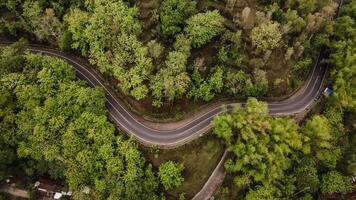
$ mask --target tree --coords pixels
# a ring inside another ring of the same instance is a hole
[[[88,185],[91,189],[90,195],[75,195],[75,199],[158,199],[157,193],[159,182],[151,167],[145,160],[134,141],[126,138],[122,132],[115,132],[115,127],[107,120],[105,105],[104,91],[98,88],[90,88],[82,81],[76,81],[74,70],[65,62],[56,58],[48,57],[26,53],[21,50],[23,44],[18,44],[0,51],[0,63],[14,65],[3,69],[0,75],[0,130],[2,134],[0,135],[1,179],[7,175],[7,169],[15,169],[12,165],[16,162],[22,163],[19,167],[28,174],[48,174],[55,179],[65,179],[71,188],[79,190]],[[12,49],[17,46],[20,49]]]
[[[68,25],[68,32],[70,32],[72,36],[72,41],[73,39],[71,46],[72,48],[77,49],[81,51],[82,55],[87,55],[88,49],[88,44],[84,34],[87,22],[88,22],[90,16],[88,12],[83,11],[77,8],[74,8],[68,13],[64,16],[64,20]]]
[[[205,13],[200,13],[195,15],[191,17],[187,20],[187,26],[185,27],[185,31],[193,47],[200,47],[210,41],[210,40],[224,31],[224,25],[223,27],[224,18],[219,14],[220,13],[216,10],[212,11],[208,11]]]
[[[0,74],[3,75],[13,72],[18,72],[22,70],[25,62],[24,53],[27,47],[27,41],[23,39],[22,39],[7,48],[0,49]]]
[[[194,97],[196,101],[198,99],[202,99],[205,101],[209,101],[214,97],[216,93],[220,93],[222,89],[224,83],[223,76],[224,71],[221,67],[217,67],[211,71],[213,71],[213,72],[208,79],[203,81],[197,69],[198,68],[195,68],[192,76],[193,78],[194,83],[192,83],[192,89],[189,91],[188,96],[190,97]]]
[[[26,1],[23,5],[23,16],[29,26],[30,27],[26,27],[27,30],[35,34],[39,40],[46,40],[54,44],[56,43],[62,33],[62,24],[59,20],[55,15],[54,10],[50,8],[48,8],[43,11],[39,1]]]
[[[355,106],[356,104],[354,100],[356,93],[354,81],[355,77],[355,56],[353,52],[355,47],[355,19],[354,12],[356,9],[354,5],[354,1],[350,1],[350,3],[344,3],[342,10],[346,10],[345,15],[335,20],[334,27],[334,39],[331,43],[331,47],[332,51],[330,56],[331,68],[331,74],[333,85],[334,92],[331,98],[333,105],[339,109],[347,111],[355,111]]]
[[[118,86],[125,94],[129,94],[137,100],[145,98],[148,92],[148,85],[145,84],[145,82],[149,77],[153,68],[152,61],[148,56],[148,49],[139,42],[135,36],[131,35],[130,36],[125,34],[121,36],[118,40],[118,46],[115,50],[115,52],[112,65],[106,65],[109,71],[112,71],[114,75],[119,82]],[[129,69],[125,69],[125,66],[131,66]]]
[[[314,12],[317,6],[317,1],[315,0],[300,0],[299,4],[299,8],[298,8],[300,12],[304,15],[308,15],[308,14],[313,12],[313,10]]]
[[[182,176],[182,172],[184,169],[184,168],[183,164],[179,164],[172,161],[168,161],[160,165],[158,175],[161,181],[161,182],[166,190],[172,189],[180,186],[184,180],[184,179]]]
[[[62,24],[56,16],[55,16],[54,10],[49,8],[45,10],[44,13],[40,19],[39,25],[38,29],[35,30],[35,33],[40,40],[46,39],[51,42],[56,43],[62,33],[62,28],[63,30]]]
[[[266,72],[260,69],[256,68],[255,68],[253,72],[253,75],[254,89],[250,94],[250,96],[252,96],[256,97],[264,95],[267,91],[268,87],[268,81],[266,76]]]
[[[169,37],[174,36],[182,31],[182,27],[186,26],[185,25],[185,22],[190,16],[196,12],[196,3],[195,1],[187,0],[164,0],[161,6],[160,12],[160,16],[162,32],[165,37]]]
[[[296,10],[290,10],[290,9],[284,14],[283,19],[284,17],[284,22],[288,27],[291,33],[292,32],[301,32],[303,28],[304,26],[305,28],[306,23],[303,18],[299,16]]]
[[[218,57],[219,61],[223,63],[227,63],[232,61],[235,65],[240,66],[244,59],[245,59],[245,55],[241,48],[243,43],[242,40],[242,30],[235,31],[237,32],[226,31],[222,37],[223,42],[222,43],[222,47],[220,48]]]
[[[9,173],[11,167],[10,167],[16,159],[16,153],[13,148],[4,142],[2,137],[0,137],[0,145],[1,143],[0,150],[0,181],[2,181],[6,179],[10,173],[10,171]],[[2,117],[1,114],[0,116]]]
[[[173,46],[175,50],[183,54],[188,58],[190,55],[191,45],[191,41],[183,34],[181,34],[176,37],[176,40]]]
[[[213,122],[214,127],[213,132],[218,138],[223,138],[228,146],[228,149],[236,155],[236,159],[229,159],[225,164],[225,168],[229,171],[235,174],[234,183],[240,187],[245,187],[255,183],[262,183],[266,185],[284,176],[284,172],[289,166],[291,161],[289,155],[295,150],[301,149],[302,145],[302,139],[298,131],[298,126],[292,120],[284,118],[269,118],[266,104],[258,101],[250,97],[247,102],[245,108],[237,107],[233,110],[231,114],[224,114],[215,118]]]
[[[264,185],[265,186],[259,186],[255,189],[252,190],[250,189],[245,198],[247,200],[256,200],[260,199],[269,200],[277,200],[279,195],[278,193],[279,193],[278,189],[272,186],[268,186]]]
[[[65,31],[60,37],[58,43],[59,48],[63,51],[66,51],[67,52],[71,50],[72,40],[72,33],[68,31]]]
[[[164,46],[160,43],[155,40],[150,40],[152,41],[149,41],[147,45],[149,52],[149,53],[151,57],[156,59],[160,57],[164,49]]]
[[[189,85],[190,79],[188,75],[185,70],[187,58],[182,52],[175,51],[170,52],[166,61],[166,68],[161,68],[157,74],[151,79],[151,86],[152,94],[156,99],[154,106],[160,107],[162,104],[162,98],[166,97],[170,102],[177,98],[182,96],[186,91]]]
[[[230,145],[232,141],[233,131],[231,125],[233,123],[233,119],[231,115],[222,115],[215,118],[214,117],[213,126],[214,124],[213,132],[216,136],[223,139],[226,143]]]
[[[307,158],[302,158],[296,165],[296,167],[293,173],[295,175],[296,179],[296,186],[298,191],[300,191],[308,189],[307,191],[313,193],[317,192],[319,188],[319,181],[317,167],[315,162],[312,158],[306,157]]]
[[[91,62],[98,65],[100,71],[113,76],[119,81],[118,88],[125,94],[133,96],[136,100],[140,100],[146,97],[149,91],[149,87],[146,83],[152,70],[152,60],[148,56],[148,50],[137,38],[141,31],[141,27],[138,18],[138,11],[136,7],[131,8],[121,0],[117,1],[107,1],[99,0],[86,5],[89,13],[76,9],[72,10],[65,19],[68,24],[68,30],[72,33],[73,43],[73,48],[81,48],[83,54],[85,53],[88,45],[90,54]]]
[[[267,50],[271,50],[276,48],[282,37],[282,35],[279,29],[279,23],[269,22],[268,23],[264,23],[252,29],[251,37],[252,41],[257,47],[258,51],[266,52]]]
[[[241,70],[237,71],[239,72],[234,73],[229,71],[228,73],[227,71],[225,87],[227,88],[229,94],[234,96],[236,95],[249,96],[249,92],[245,92],[250,89],[248,88],[251,87],[252,87],[252,83],[251,79],[246,73]]]
[[[303,148],[303,152],[307,154],[311,154],[319,160],[324,162],[328,166],[332,168],[335,167],[337,161],[340,155],[340,149],[334,146],[335,139],[332,135],[328,120],[325,117],[316,115],[307,121],[302,131],[305,136],[305,144]]]
[[[344,194],[351,190],[351,181],[345,177],[340,174],[339,172],[335,171],[330,171],[322,176],[321,187],[321,192],[326,193],[340,193]]]

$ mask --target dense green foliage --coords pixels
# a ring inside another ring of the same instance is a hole
[[[118,90],[136,100],[150,100],[155,107],[170,105],[177,100],[189,98],[198,101],[211,101],[215,96],[256,97],[272,94],[284,95],[300,85],[310,68],[316,56],[315,52],[323,44],[328,43],[327,36],[332,33],[331,20],[337,5],[328,0],[297,1],[260,1],[253,3],[232,0],[215,2],[188,0],[165,0],[161,2],[149,1],[98,0],[88,1],[73,1],[7,0],[0,3],[0,8],[5,11],[0,17],[0,34],[7,36],[26,36],[30,39],[57,45],[64,51],[77,51],[90,59],[91,63],[95,64],[102,73],[114,79]]]
[[[356,106],[356,87],[355,83],[356,71],[356,56],[355,51],[356,45],[356,18],[355,14],[356,10],[355,5],[355,1],[353,0],[346,5],[341,9],[342,16],[336,19],[334,27],[334,39],[331,43],[331,49],[332,51],[330,56],[331,66],[331,75],[333,78],[333,87],[335,92],[332,98],[332,103],[339,109],[346,111],[350,111],[355,112]]]
[[[174,36],[182,31],[182,27],[184,27],[186,22],[185,23],[186,19],[196,12],[196,3],[195,1],[187,0],[164,0],[161,7],[160,14],[161,25],[162,29],[162,33],[165,37]]]
[[[261,26],[255,27],[252,31],[251,38],[253,42],[257,47],[260,50],[264,52],[270,49],[272,49],[276,48],[280,40],[282,35],[279,30],[279,24],[275,23],[268,23],[264,24],[259,25]]]
[[[92,187],[91,198],[98,199],[153,199],[158,198],[157,194],[159,183],[151,166],[146,163],[140,152],[136,143],[121,133],[115,133],[115,127],[107,120],[106,113],[104,93],[100,88],[88,88],[84,82],[76,80],[73,69],[64,62],[58,59],[31,54],[24,52],[24,43],[17,43],[11,47],[0,50],[0,66],[1,72],[0,83],[0,126],[1,134],[0,138],[1,148],[0,178],[4,179],[8,174],[7,170],[16,165],[17,159],[21,159],[20,170],[24,170],[27,175],[42,174],[48,174],[53,178],[64,178],[70,187],[78,191],[85,186]],[[83,194],[79,195],[74,198],[79,198]],[[90,197],[82,197],[86,200]]]
[[[236,156],[235,160],[230,159],[225,164],[226,169],[231,172],[235,172],[237,175],[234,181],[237,186],[244,187],[251,185],[253,183],[262,183],[265,185],[271,184],[276,179],[283,177],[283,171],[287,169],[290,165],[290,154],[295,150],[301,150],[303,137],[298,133],[298,126],[292,120],[284,118],[273,119],[269,118],[266,105],[257,101],[256,99],[249,99],[244,109],[240,108],[236,108],[231,114],[225,114],[214,119],[214,134],[225,140],[229,148]]]
[[[125,94],[129,94],[139,100],[147,96],[148,88],[144,83],[147,79],[152,69],[152,61],[148,56],[148,50],[138,41],[137,36],[141,31],[141,27],[137,18],[138,12],[136,8],[129,8],[123,1],[94,1],[93,3],[86,6],[87,12],[77,8],[71,10],[65,17],[65,21],[68,25],[68,29],[73,36],[73,48],[79,49],[82,53],[86,54],[87,48],[93,63],[97,64],[101,72],[105,72],[114,76],[120,83],[118,86]],[[102,51],[106,49],[109,51]]]
[[[270,95],[271,90],[284,96],[292,88],[298,87],[311,68],[320,48],[330,47],[328,65],[330,76],[329,82],[334,92],[325,102],[325,108],[317,115],[313,115],[299,124],[288,118],[269,117],[266,105],[250,98],[245,107],[236,107],[232,113],[222,115],[214,119],[214,134],[223,140],[234,156],[225,163],[226,170],[232,174],[234,183],[240,191],[240,199],[312,199],[335,195],[341,199],[350,191],[350,181],[347,176],[356,171],[355,151],[356,87],[355,75],[356,13],[355,0],[345,0],[340,17],[332,22],[338,4],[330,0],[292,0],[284,1],[260,0],[251,2],[230,0],[222,1],[164,0],[155,9],[152,2],[115,0],[70,1],[66,0],[7,0],[0,2],[0,35],[8,38],[24,36],[32,40],[55,45],[65,51],[76,51],[87,57],[106,77],[113,78],[119,91],[136,99],[152,101],[152,106],[159,107],[187,97],[195,101],[210,101],[217,96],[224,96],[244,98]],[[75,190],[75,199],[158,199],[159,180],[166,190],[180,186],[182,180],[183,165],[168,161],[160,167],[157,178],[151,165],[146,163],[134,141],[128,139],[107,120],[103,90],[96,88],[89,88],[81,81],[76,80],[73,70],[60,60],[26,53],[23,44],[19,43],[0,51],[0,181],[15,171],[22,171],[29,175],[38,174],[49,174],[52,178],[65,179],[68,185]],[[92,188],[90,196],[81,192],[84,186]],[[151,24],[147,25],[146,15],[152,16]]]
[[[240,198],[253,199],[289,199],[293,198],[308,199],[326,199],[330,197],[341,199],[346,199],[345,193],[351,192],[351,181],[349,177],[355,170],[355,114],[355,95],[356,91],[355,82],[355,16],[355,0],[344,1],[345,5],[341,9],[341,17],[337,18],[333,26],[334,36],[329,43],[324,36],[320,35],[314,39],[314,44],[330,46],[330,58],[326,61],[329,63],[330,77],[329,81],[335,93],[326,99],[325,108],[321,111],[322,115],[314,115],[300,125],[295,124],[295,122],[289,121],[289,125],[283,127],[296,127],[292,129],[287,129],[282,132],[287,134],[291,131],[298,136],[292,143],[289,142],[277,151],[284,152],[293,142],[300,142],[299,148],[292,149],[292,154],[276,157],[270,147],[279,145],[281,141],[285,140],[285,137],[276,137],[273,132],[274,128],[269,125],[278,120],[278,126],[289,119],[266,118],[260,115],[266,108],[259,104],[252,106],[250,100],[244,109],[240,108],[234,112],[217,117],[214,121],[214,132],[218,137],[223,138],[230,149],[237,157],[226,162],[226,169],[235,175],[234,183],[241,189]],[[308,12],[320,6],[316,1],[302,1],[309,6],[298,6],[302,13]],[[294,19],[298,30],[303,25],[302,21],[296,17],[294,12],[290,12],[287,18]],[[255,163],[253,159],[266,159],[271,163],[266,167],[261,167],[269,163],[265,161],[261,163]],[[300,61],[300,67],[309,60],[311,53],[306,51],[307,58]],[[278,166],[283,161],[288,163],[285,168]],[[268,156],[260,156],[261,148]],[[275,168],[279,168],[280,176],[276,176]],[[247,184],[251,185],[249,190],[242,188]],[[257,179],[253,176],[263,174]],[[262,139],[269,136],[273,139]],[[269,134],[263,134],[263,129]],[[269,176],[263,176],[267,172]],[[254,146],[255,142],[258,146]]]
[[[351,185],[351,181],[339,172],[335,171],[337,167],[337,162],[341,161],[342,150],[346,153],[346,148],[339,147],[339,141],[344,135],[334,135],[335,129],[329,126],[330,122],[324,116],[314,115],[309,119],[300,127],[297,123],[290,119],[269,117],[267,108],[265,103],[259,102],[255,99],[249,99],[244,108],[237,107],[230,113],[223,114],[215,118],[213,122],[214,127],[213,132],[216,136],[224,140],[228,148],[235,156],[229,159],[225,163],[225,169],[234,175],[233,183],[242,191],[240,198],[251,199],[290,199],[296,194],[308,196],[320,193],[340,193],[344,194],[350,190]]]
[[[176,163],[172,161],[168,161],[160,165],[158,175],[165,189],[168,190],[180,186],[184,180],[184,179],[182,176],[182,172],[184,169],[184,168],[183,164]]]
[[[216,9],[215,11],[208,11],[205,13],[200,13],[193,16],[187,20],[187,25],[185,29],[185,31],[187,35],[190,40],[193,47],[200,47],[208,42],[214,37],[221,33],[224,29],[222,23],[224,19],[219,13]]]
[[[346,184],[346,183],[351,181],[349,180],[345,180],[346,178],[342,176],[339,172],[335,171],[331,171],[326,174],[323,175],[321,185],[321,191],[324,193],[345,193],[351,190],[350,185]]]

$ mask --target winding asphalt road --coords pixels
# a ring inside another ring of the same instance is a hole
[[[42,46],[30,46],[29,50],[32,52],[57,57],[66,60],[76,71],[78,77],[88,82],[92,87],[102,87],[106,91],[107,107],[110,118],[119,128],[125,131],[134,137],[142,143],[146,145],[156,145],[162,148],[173,148],[184,144],[200,136],[208,131],[212,126],[211,122],[215,116],[226,111],[231,111],[234,106],[238,103],[244,106],[245,102],[224,102],[199,111],[193,119],[185,120],[178,122],[173,122],[164,124],[148,122],[143,120],[130,111],[126,106],[116,95],[102,75],[96,72],[91,65],[82,59],[55,49]],[[325,51],[321,51],[310,76],[296,93],[287,99],[279,102],[267,102],[270,114],[276,116],[289,116],[306,112],[313,103],[321,94],[323,89],[322,85],[326,74],[326,67],[320,63],[324,55]],[[220,161],[201,190],[194,196],[193,200],[205,200],[209,199],[217,188],[222,182],[226,174],[224,167],[225,160],[229,157],[229,153],[225,151]]]
[[[142,143],[146,145],[156,145],[162,148],[173,148],[186,143],[200,136],[211,128],[211,120],[221,112],[230,111],[236,103],[245,104],[244,102],[224,102],[202,110],[198,111],[194,118],[180,122],[174,122],[163,125],[158,123],[147,122],[134,115],[117,96],[115,92],[110,88],[108,83],[100,74],[93,70],[92,66],[84,60],[69,54],[64,53],[58,50],[49,48],[42,46],[30,46],[29,50],[35,53],[39,53],[64,59],[73,66],[76,71],[77,76],[82,79],[87,81],[90,85],[94,87],[98,86],[103,88],[106,92],[107,106],[108,112],[111,119],[119,128],[125,131]],[[320,63],[326,51],[322,50],[318,57],[312,72],[309,77],[298,91],[288,99],[277,102],[267,102],[270,114],[277,116],[289,116],[306,112],[313,103],[321,94],[323,90],[323,83],[326,73],[326,66]],[[210,198],[215,190],[222,182],[226,174],[224,167],[225,160],[230,156],[226,149],[223,156],[211,175],[201,190],[194,196],[193,200],[205,200]],[[344,0],[336,0],[339,4],[339,9]],[[340,14],[338,9],[336,17]]]
[[[211,122],[214,117],[226,110],[230,111],[236,103],[244,104],[244,102],[222,102],[214,106],[198,112],[193,120],[184,122],[173,122],[164,124],[165,128],[161,128],[159,123],[146,122],[138,117],[128,109],[126,105],[121,100],[115,96],[115,92],[108,86],[108,82],[98,73],[94,71],[92,66],[81,59],[71,55],[62,52],[58,50],[40,46],[32,46],[28,49],[33,52],[61,58],[67,61],[76,71],[77,76],[86,81],[93,87],[102,87],[106,91],[107,107],[110,117],[118,127],[131,135],[145,145],[156,145],[161,148],[173,148],[184,144],[200,136],[211,128]],[[301,113],[305,111],[321,93],[321,86],[326,70],[324,66],[319,64],[321,59],[318,59],[310,76],[298,92],[286,100],[278,102],[268,102],[269,111],[271,115],[286,116]]]
[[[161,148],[173,148],[184,144],[200,136],[208,131],[212,127],[211,122],[215,116],[226,111],[230,111],[238,103],[244,106],[245,102],[221,102],[212,106],[199,111],[187,120],[162,124],[163,123],[154,123],[146,121],[132,113],[120,99],[116,95],[102,75],[94,70],[94,67],[89,64],[86,60],[60,51],[56,49],[35,45],[30,45],[29,50],[34,53],[40,53],[46,55],[60,58],[66,60],[75,70],[78,77],[88,82],[89,85],[95,87],[101,87],[106,91],[107,107],[110,119],[121,129],[128,133],[145,145],[156,145]],[[326,67],[319,62],[324,56],[324,51],[321,51],[311,74],[298,91],[288,99],[277,102],[267,102],[270,114],[277,116],[288,116],[306,112],[313,103],[321,94],[323,89],[322,85],[326,72]],[[222,183],[226,173],[224,169],[224,162],[229,155],[227,151],[225,151],[220,161],[207,181],[201,190],[195,195],[194,200],[209,199],[218,186]]]

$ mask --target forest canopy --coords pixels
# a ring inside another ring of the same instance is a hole
[[[320,46],[328,43],[328,37],[332,32],[332,18],[337,8],[337,4],[331,0],[295,1],[258,1],[254,2],[229,0],[216,2],[200,0],[165,0],[157,2],[153,1],[149,4],[139,1],[110,0],[78,1],[7,0],[0,4],[7,14],[1,15],[0,28],[2,33],[15,37],[26,34],[35,36],[36,40],[56,45],[66,51],[76,51],[89,58],[92,64],[96,65],[99,71],[115,79],[116,89],[123,94],[130,96],[137,100],[148,100],[155,108],[169,105],[184,99],[192,99],[197,102],[213,100],[216,96],[246,98],[252,97],[284,95],[298,87],[312,67],[313,61]]]
[[[356,37],[356,0],[344,0],[341,8],[335,0],[255,0],[223,0],[219,1],[203,0],[84,0],[5,0],[0,2],[0,38],[12,42],[24,37],[31,43],[45,45],[89,60],[94,70],[101,74],[123,99],[150,111],[174,111],[191,104],[188,109],[197,107],[207,102],[229,98],[248,101],[245,106],[236,106],[232,112],[219,115],[213,121],[212,138],[223,142],[231,156],[224,164],[228,177],[222,188],[216,193],[217,199],[326,199],[330,196],[345,200],[352,189],[350,176],[356,171],[355,151],[356,143],[355,131],[356,123],[356,56],[355,51]],[[105,104],[105,92],[100,88],[91,88],[83,81],[77,79],[74,71],[64,60],[27,52],[27,43],[22,40],[0,51],[0,180],[5,180],[12,172],[28,176],[47,175],[53,179],[62,180],[75,191],[73,199],[164,199],[165,192],[179,188],[185,182],[184,173],[185,167],[180,163],[169,161],[155,167],[147,162],[136,142],[114,126],[108,119]],[[269,117],[268,105],[256,98],[280,99],[294,93],[302,84],[319,58],[327,66],[328,74],[326,84],[334,91],[330,96],[321,98],[321,103],[299,123],[288,117]],[[81,192],[88,185],[92,191],[89,195]],[[184,192],[178,196],[184,199]]]
[[[139,149],[137,143],[130,139],[122,132],[117,133],[113,124],[108,121],[105,105],[105,98],[103,90],[99,88],[90,88],[82,81],[77,80],[73,69],[61,59],[33,54],[26,51],[26,45],[23,40],[6,48],[0,49],[0,68],[1,72],[0,81],[0,131],[1,157],[7,159],[1,159],[0,167],[1,171],[0,180],[6,179],[9,174],[16,172],[30,176],[38,174],[49,174],[52,179],[65,179],[68,186],[76,191],[80,191],[86,186],[92,187],[91,197],[81,197],[81,191],[73,197],[76,199],[157,199],[159,194],[158,190],[160,183],[156,174],[150,164],[146,162]],[[178,179],[181,174],[177,174]]]

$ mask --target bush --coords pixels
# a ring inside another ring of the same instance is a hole
[[[183,164],[176,163],[172,161],[168,161],[160,165],[158,174],[161,181],[161,182],[166,190],[167,190],[178,187],[181,185],[184,180],[184,179],[182,176],[182,172],[184,169],[184,168]]]

